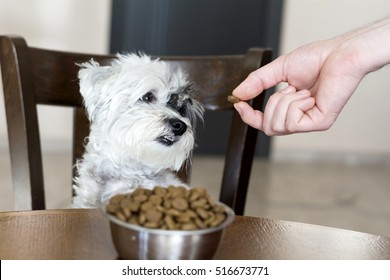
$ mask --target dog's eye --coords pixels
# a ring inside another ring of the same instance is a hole
[[[169,99],[168,104],[172,106],[176,106],[177,102],[179,98],[178,94],[171,94]]]
[[[156,101],[156,99],[155,95],[151,92],[147,92],[146,94],[141,97],[141,100],[147,103],[152,103]]]

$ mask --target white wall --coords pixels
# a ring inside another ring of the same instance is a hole
[[[111,0],[0,0],[0,34],[12,34],[24,37],[29,45],[38,47],[69,51],[96,53],[108,53]],[[69,147],[71,140],[70,136],[72,127],[71,121],[72,113],[70,109],[56,108],[41,105],[38,110],[40,122],[40,128],[45,148]],[[1,85],[0,90],[0,148],[7,146],[7,137],[3,94]]]
[[[273,158],[311,158],[322,157],[356,159],[390,159],[390,125],[389,121],[390,109],[390,68],[386,67],[379,71],[371,74],[366,77],[348,103],[332,128],[325,132],[298,134],[289,136],[275,137],[273,144]],[[286,53],[303,44],[316,40],[326,39],[390,15],[390,1],[383,0],[285,0],[286,6],[284,12],[284,19],[282,32],[280,53]]]
[[[275,137],[273,143],[273,158],[308,158],[321,156],[330,157],[347,156],[347,158],[362,157],[377,158],[390,157],[390,130],[389,119],[390,93],[390,69],[388,67],[368,76],[361,84],[333,127],[329,131],[279,137]],[[28,43],[33,46],[72,51],[80,51],[104,53],[108,50],[110,13],[110,0],[0,0],[0,34],[17,34],[26,38]],[[285,0],[286,3],[281,42],[281,53],[286,53],[303,44],[316,40],[327,38],[360,26],[389,15],[390,11],[390,0]],[[39,108],[39,117],[43,122],[41,129],[44,144],[55,148],[70,144],[71,126],[69,109]],[[0,148],[7,145],[4,108],[2,95],[0,91]]]

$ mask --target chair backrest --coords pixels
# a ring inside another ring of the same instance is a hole
[[[101,64],[106,64],[115,55],[98,55],[62,52],[29,47],[22,37],[0,36],[0,57],[11,160],[11,164],[15,205],[15,210],[30,209],[45,209],[44,186],[40,137],[38,127],[37,108],[38,104],[74,107],[73,132],[73,162],[82,156],[84,149],[84,140],[89,132],[89,123],[83,108],[77,77],[79,68],[76,63],[84,62],[93,58]],[[271,60],[271,53],[270,49],[252,48],[245,54],[239,55],[160,57],[164,61],[181,66],[189,75],[189,79],[195,83],[199,93],[198,98],[206,110],[233,110],[233,106],[227,101],[227,97],[232,91],[248,74]],[[233,208],[238,215],[243,215],[246,196],[256,143],[257,131],[244,124],[237,113],[233,113],[227,152],[226,152],[222,183],[219,199]],[[250,102],[256,108],[262,108],[264,93]],[[188,174],[181,171],[180,176],[186,181]]]

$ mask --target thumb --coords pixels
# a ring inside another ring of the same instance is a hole
[[[285,59],[285,56],[281,56],[276,59],[270,63],[256,70],[249,74],[247,78],[239,85],[233,90],[233,95],[237,97],[242,100],[248,100],[253,98],[260,94],[264,90],[274,86],[283,81],[284,81],[283,74],[283,67]]]

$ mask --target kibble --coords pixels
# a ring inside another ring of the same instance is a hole
[[[237,103],[241,100],[240,99],[232,95],[229,95],[227,98],[228,101],[232,103]]]
[[[167,188],[157,186],[152,190],[142,188],[138,188],[133,192],[125,195],[123,194],[116,195],[111,198],[107,206],[106,211],[121,220],[128,223],[150,228],[173,230],[195,230],[218,226],[225,221],[226,217],[225,207],[215,202],[205,189],[201,188],[194,188],[188,189],[181,186],[170,186]]]

